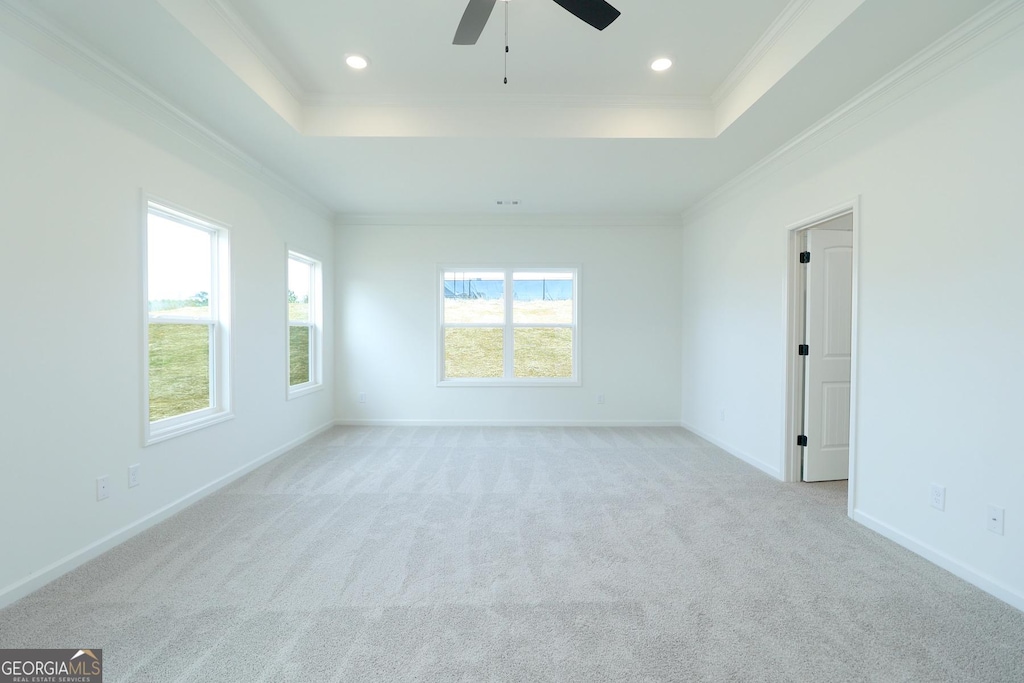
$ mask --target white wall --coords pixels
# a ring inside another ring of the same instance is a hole
[[[769,470],[780,471],[783,457],[786,256],[787,226],[860,195],[859,366],[855,518],[1024,609],[1024,454],[1019,427],[1024,408],[1024,304],[1024,191],[1024,42],[1018,32],[823,146],[786,165],[776,165],[686,220],[682,252],[684,280],[683,422]],[[985,527],[988,503],[1006,508],[1006,536],[993,535]],[[947,507],[944,514],[928,507],[931,481],[947,486]]]
[[[338,418],[348,421],[456,423],[636,423],[678,424],[680,405],[680,286],[679,263],[680,237],[678,227],[632,227],[526,226],[514,226],[347,225],[339,227],[337,242],[337,294],[339,305],[337,360]],[[576,265],[580,267],[579,304],[582,386],[529,388],[437,387],[437,266],[443,264]],[[599,392],[607,397],[604,405],[595,404]],[[359,392],[368,395],[365,405],[357,402]]]
[[[102,540],[333,421],[332,366],[327,366],[327,390],[286,402],[285,327],[286,243],[325,260],[328,283],[333,275],[333,226],[328,218],[300,205],[160,125],[0,32],[0,290],[6,294],[0,300],[0,474],[4,489],[0,501],[0,606],[108,545]],[[141,275],[142,195],[143,190],[229,224],[233,266],[234,420],[148,447],[141,447],[142,321]],[[112,497],[97,503],[94,478],[109,474]],[[141,463],[141,486],[127,489],[127,467]]]

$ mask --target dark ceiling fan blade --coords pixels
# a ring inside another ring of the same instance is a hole
[[[470,0],[459,25],[453,41],[453,45],[472,45],[476,44],[493,10],[496,0]]]
[[[603,0],[553,0],[559,5],[575,16],[599,30],[603,30],[620,16],[620,11]]]

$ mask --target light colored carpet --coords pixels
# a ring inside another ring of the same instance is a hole
[[[1024,681],[1024,615],[846,518],[845,484],[783,485],[680,429],[444,428],[341,428],[332,430],[0,612],[0,647],[103,647],[108,682],[437,680],[442,681]]]

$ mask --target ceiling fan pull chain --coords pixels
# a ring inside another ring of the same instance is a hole
[[[508,7],[509,3],[504,1],[505,27],[505,39],[504,62],[504,84],[508,85],[507,70],[507,63],[509,50],[508,37],[508,14],[509,12]]]

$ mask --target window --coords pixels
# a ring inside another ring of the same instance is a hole
[[[289,398],[320,388],[322,356],[321,350],[322,308],[321,304],[322,290],[321,264],[315,260],[295,252],[288,252],[288,288],[287,295],[288,317],[288,394]]]
[[[227,232],[225,228],[157,203],[149,202],[146,225],[146,269],[144,278],[146,306],[146,441],[150,444],[229,417],[228,366],[228,255]]]
[[[577,269],[559,268],[532,269],[522,268],[456,270],[447,268],[441,270],[440,295],[439,383],[443,385],[468,384],[578,384]]]

